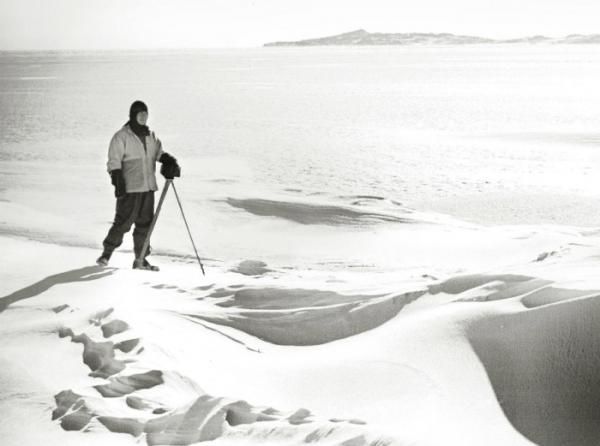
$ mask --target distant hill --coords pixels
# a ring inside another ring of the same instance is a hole
[[[339,45],[413,45],[417,44],[446,45],[489,44],[507,44],[524,43],[537,44],[541,43],[562,44],[600,44],[600,34],[588,35],[573,34],[562,38],[552,38],[544,36],[532,36],[514,39],[501,40],[474,36],[457,35],[448,33],[437,34],[433,33],[370,33],[361,29],[354,31],[332,36],[297,41],[265,43],[265,47],[280,46],[316,46]]]

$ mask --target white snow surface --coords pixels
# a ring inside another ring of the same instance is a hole
[[[598,192],[600,188],[598,119],[600,54],[594,46],[519,46],[481,46],[294,49],[290,48],[117,52],[4,53],[0,61],[0,407],[0,446],[185,445],[203,442],[226,445],[505,445],[583,446],[600,444],[600,345]],[[105,269],[94,265],[114,213],[115,199],[105,167],[109,137],[125,123],[130,102],[142,98],[151,109],[150,127],[183,167],[175,183],[207,274],[201,276],[175,198],[170,190],[153,234],[151,261],[161,267],[160,273],[133,271],[131,233]]]
[[[418,223],[428,241],[420,251],[409,245],[402,255],[411,258],[439,255],[440,263],[435,276],[423,269],[293,269],[251,260],[235,263],[207,260],[205,277],[194,260],[154,255],[160,273],[131,270],[130,253],[117,252],[106,269],[92,264],[98,250],[35,241],[15,236],[0,237],[0,340],[0,436],[4,445],[194,444],[200,442],[219,444],[432,445],[539,445],[594,444],[600,439],[597,372],[600,361],[598,256],[600,241],[597,231],[554,227],[503,227],[445,226],[453,235],[451,243],[435,243],[436,225]],[[447,272],[451,257],[461,271]]]

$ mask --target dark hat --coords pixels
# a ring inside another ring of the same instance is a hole
[[[146,104],[140,100],[136,100],[138,101],[133,102],[130,107],[129,118],[131,122],[137,122],[136,119],[138,113],[141,112],[148,112],[148,108]]]

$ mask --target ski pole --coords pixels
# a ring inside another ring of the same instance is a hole
[[[146,236],[140,255],[135,262],[137,267],[143,266],[144,259],[149,246],[150,240],[151,235],[154,229],[156,223],[164,200],[169,187],[172,183],[173,179],[167,179],[165,183],[160,197],[159,202],[150,227]]]
[[[193,240],[190,229],[185,216],[179,197],[174,184],[173,183],[173,188],[183,219],[195,253],[197,259],[203,274],[205,276],[205,272],[201,261],[197,251],[196,246]]]

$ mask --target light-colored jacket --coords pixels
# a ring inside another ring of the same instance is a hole
[[[141,140],[132,130],[128,125],[124,125],[112,138],[109,147],[107,168],[109,172],[116,169],[122,169],[123,174],[125,181],[127,193],[153,191],[158,190],[158,187],[155,174],[156,166],[156,162],[162,154],[162,144],[152,131],[148,137],[146,135],[146,150]]]

